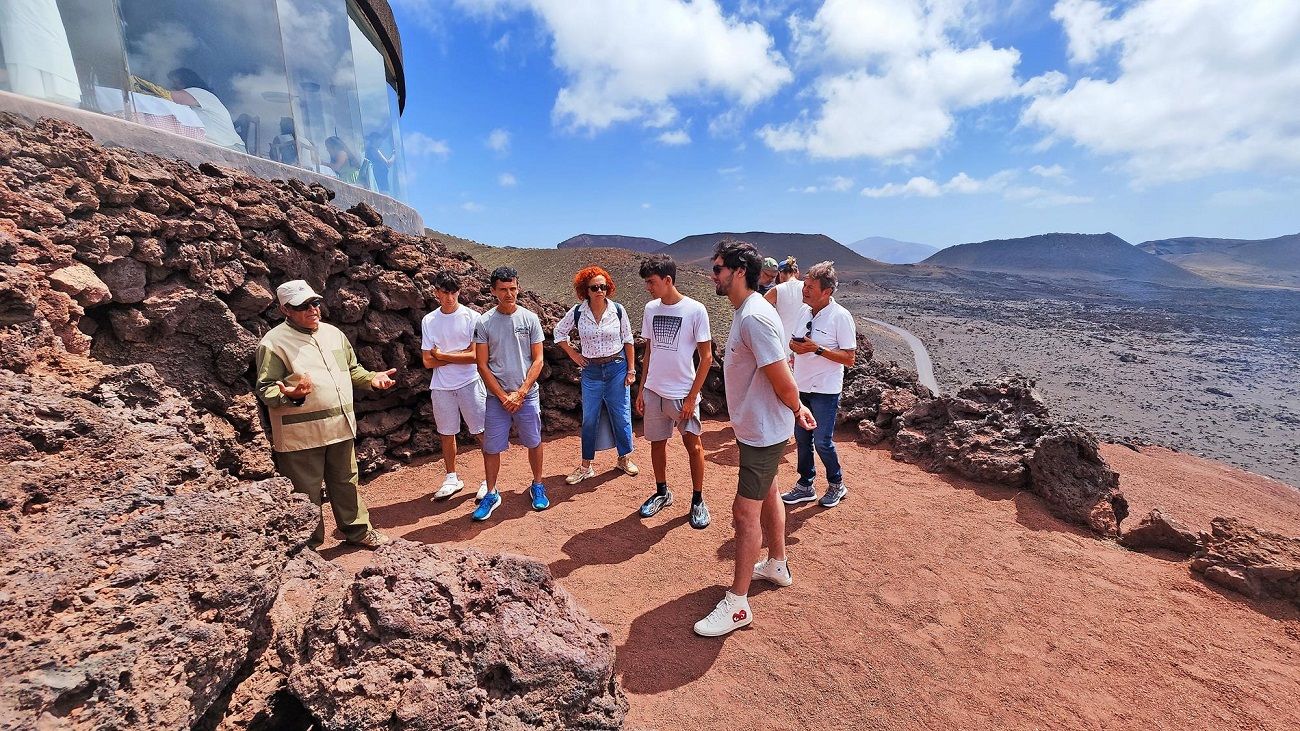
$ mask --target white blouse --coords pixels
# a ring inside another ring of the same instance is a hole
[[[554,340],[557,345],[562,342],[570,342],[570,336],[575,326],[575,312],[578,312],[576,325],[581,343],[580,352],[584,358],[599,358],[612,356],[620,352],[625,344],[633,343],[633,336],[630,322],[624,307],[609,300],[599,323],[595,319],[588,302],[584,301],[575,308],[570,308],[554,329]]]

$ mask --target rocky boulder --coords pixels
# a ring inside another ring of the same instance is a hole
[[[1288,600],[1300,607],[1300,538],[1287,537],[1250,526],[1237,519],[1217,517],[1211,521],[1211,534],[1204,539],[1204,549],[1191,561],[1191,569],[1204,576],[1206,580],[1254,598],[1270,596]]]
[[[1183,523],[1166,514],[1164,510],[1158,507],[1153,509],[1134,526],[1126,530],[1121,537],[1121,544],[1132,550],[1143,551],[1154,549],[1168,550],[1186,556],[1190,556],[1203,548],[1202,537]]]
[[[275,649],[286,672],[288,689],[319,722],[319,728],[362,731],[395,729],[620,729],[628,705],[614,678],[614,649],[610,635],[554,583],[545,564],[524,557],[496,555],[398,541],[376,552],[370,564],[353,578],[321,570],[311,611],[282,619]]]

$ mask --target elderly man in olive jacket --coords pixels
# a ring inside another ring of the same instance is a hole
[[[372,527],[365,505],[358,494],[358,472],[355,450],[356,424],[352,388],[384,390],[393,386],[395,369],[377,373],[366,370],[357,361],[350,343],[339,329],[321,321],[321,297],[303,279],[286,282],[277,289],[277,298],[285,321],[268,331],[261,341],[256,355],[257,394],[269,410],[272,446],[277,470],[292,481],[295,491],[306,494],[316,506],[321,506],[323,484],[338,527],[348,543],[372,549],[392,540]],[[314,549],[324,542],[323,515],[309,543]]]

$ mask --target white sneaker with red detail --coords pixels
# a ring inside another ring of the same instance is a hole
[[[782,587],[792,586],[793,580],[786,560],[777,560],[769,558],[755,564],[752,575],[752,579],[763,579]]]
[[[752,622],[752,612],[745,596],[737,596],[728,591],[709,614],[694,625],[694,632],[698,635],[706,637],[716,637],[725,635],[735,630],[748,625]]]

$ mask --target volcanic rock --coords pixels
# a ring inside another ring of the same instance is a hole
[[[1254,598],[1270,596],[1286,599],[1300,607],[1300,538],[1287,537],[1247,525],[1238,519],[1216,517],[1211,522],[1211,534],[1204,538],[1204,550],[1191,561],[1191,569],[1203,575],[1207,580]]]
[[[1151,549],[1163,549],[1189,556],[1203,548],[1201,537],[1185,525],[1164,513],[1162,509],[1158,507],[1153,509],[1137,525],[1125,531],[1121,537],[1121,544],[1133,550],[1143,551]]]

